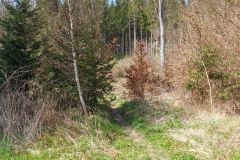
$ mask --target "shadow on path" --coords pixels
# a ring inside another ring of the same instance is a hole
[[[144,135],[143,135],[140,133],[136,132],[136,130],[132,127],[129,124],[118,112],[118,109],[114,108],[112,108],[112,114],[117,123],[118,123],[123,127],[124,131],[125,134],[130,137],[133,141],[146,149],[149,154],[151,160],[167,160],[169,159],[165,152],[156,148],[145,139]]]

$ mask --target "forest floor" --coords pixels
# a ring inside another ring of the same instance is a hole
[[[33,141],[14,151],[8,146],[6,142],[0,142],[0,160],[80,160],[78,159],[86,160],[160,160],[168,159],[173,160],[193,160],[197,159],[210,160],[240,160],[240,139],[239,135],[240,127],[240,116],[230,116],[220,113],[215,113],[201,112],[190,115],[180,107],[172,106],[167,103],[159,102],[158,107],[154,107],[147,103],[141,103],[119,98],[114,102],[113,117],[107,113],[93,115],[87,118],[84,123],[79,116],[72,112],[72,119],[73,123],[66,124],[58,127],[54,133],[43,133]]]
[[[139,102],[131,100],[125,97],[124,80],[121,73],[116,73],[117,77],[114,84],[116,99],[112,104],[113,108],[106,108],[108,111],[92,115],[84,119],[80,116],[76,110],[72,110],[66,111],[69,119],[63,121],[67,122],[56,127],[53,132],[49,131],[41,133],[36,139],[19,147],[18,146],[13,150],[12,145],[6,141],[0,141],[0,160],[90,160],[163,160],[167,159],[174,160],[240,160],[240,115],[230,115],[219,112],[211,112],[197,108],[196,106],[192,106],[192,110],[186,109],[186,107],[179,105],[173,100],[175,96],[168,95],[168,100],[161,99],[152,97],[153,100],[149,100],[145,102]],[[123,60],[125,64],[127,60]]]

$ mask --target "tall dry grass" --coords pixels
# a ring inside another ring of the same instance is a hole
[[[226,114],[218,112],[208,112],[202,111],[197,113],[193,114],[185,121],[185,127],[180,129],[173,129],[169,131],[169,135],[175,140],[183,143],[187,145],[187,151],[196,155],[198,159],[203,160],[208,159],[223,160],[232,159],[234,154],[238,152],[240,147],[240,137],[239,133],[240,127],[240,120],[239,116],[234,115],[230,116]]]
[[[13,142],[26,141],[31,139],[40,132],[41,132],[42,128],[41,127],[44,120],[45,115],[51,108],[55,107],[55,103],[52,99],[48,98],[42,99],[44,98],[34,98],[27,95],[23,92],[9,92],[5,93],[2,93],[0,99],[0,132],[2,132],[3,136],[9,140]]]

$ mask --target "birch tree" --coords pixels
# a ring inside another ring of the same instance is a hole
[[[161,66],[165,65],[164,64],[164,57],[165,59],[164,54],[164,49],[165,45],[164,38],[164,28],[163,13],[163,0],[159,0],[159,15],[160,31],[160,58]]]
[[[3,1],[0,1],[0,18],[3,16],[4,12],[4,6]]]
[[[79,73],[77,65],[77,58],[75,49],[74,44],[74,31],[73,33],[74,27],[73,21],[72,10],[71,1],[69,0],[67,1],[68,5],[68,8],[70,24],[70,29],[71,43],[70,41],[71,45],[71,49],[73,58],[73,62],[75,78],[78,92],[79,96],[80,103],[82,106],[83,112],[86,116],[87,112],[87,109],[83,96],[81,89],[81,87],[79,77]]]

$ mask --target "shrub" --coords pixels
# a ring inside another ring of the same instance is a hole
[[[200,48],[198,54],[198,59],[193,61],[191,65],[190,64],[189,75],[188,73],[189,78],[186,84],[186,89],[192,92],[192,95],[194,99],[198,101],[203,102],[209,94],[210,90],[209,91],[209,87],[211,87],[213,92],[212,95],[215,99],[226,101],[231,99],[238,100],[238,94],[236,94],[239,89],[239,77],[234,76],[232,76],[237,74],[234,74],[230,73],[224,69],[228,66],[226,66],[225,61],[221,56],[221,52],[211,45],[203,44]],[[209,78],[209,83],[208,81]]]
[[[144,46],[143,44],[139,44],[138,51],[136,54],[136,57],[134,58],[134,62],[130,67],[126,69],[126,74],[127,82],[126,87],[129,91],[129,96],[134,98],[138,100],[144,100],[144,92],[147,84],[150,83],[150,78],[151,68],[149,63],[146,59],[146,55],[144,52]]]
[[[192,92],[192,94],[194,98],[203,102],[207,95],[209,94],[209,85],[207,80],[208,78],[212,80],[210,85],[212,85],[210,87],[212,87],[213,80],[218,79],[216,78],[222,77],[222,73],[221,73],[217,71],[218,67],[218,62],[217,50],[207,45],[203,45],[199,50],[198,55],[199,58],[197,60],[193,61],[191,66],[190,67],[189,76],[190,78],[186,85],[187,90],[193,91]],[[215,76],[215,75],[219,75],[220,76]]]
[[[47,111],[48,111],[49,107],[55,105],[52,101],[48,99],[44,100],[40,98],[39,99],[35,99],[26,95],[25,93],[21,92],[7,92],[9,93],[1,94],[0,101],[0,130],[6,138],[14,142],[16,142],[19,140],[28,140],[34,137],[40,130],[40,126],[42,122],[44,116]]]

